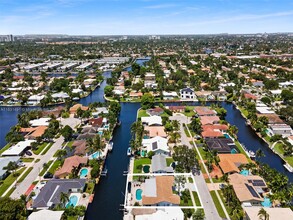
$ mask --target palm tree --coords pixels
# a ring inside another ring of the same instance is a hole
[[[69,201],[69,195],[67,193],[63,192],[61,192],[60,195],[60,201],[61,203],[65,208],[65,204]]]
[[[13,172],[13,176],[15,176],[15,172],[18,167],[17,163],[15,162],[10,161],[6,167],[4,168],[8,170],[8,171],[12,171]]]
[[[260,149],[259,148],[256,152],[256,156],[257,158],[264,157],[265,156],[264,152]]]
[[[269,215],[264,208],[261,208],[258,213],[259,219],[264,220],[269,220]]]

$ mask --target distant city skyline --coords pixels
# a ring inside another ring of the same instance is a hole
[[[289,32],[293,32],[293,1],[289,0],[175,0],[61,0],[35,0],[25,1],[17,0],[13,1],[9,0],[0,0],[0,34],[11,34],[15,35],[32,34],[57,34],[80,35],[156,35],[179,34],[210,34],[225,33],[236,34]]]

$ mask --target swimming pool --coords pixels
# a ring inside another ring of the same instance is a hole
[[[103,131],[98,131],[99,136],[100,135],[103,135]]]
[[[97,151],[98,152],[96,152],[89,156],[89,159],[95,159],[101,156],[101,153]]]
[[[272,204],[269,198],[265,197],[264,196],[264,201],[262,202],[261,203],[263,207],[271,207],[272,205]]]
[[[231,154],[235,154],[239,152],[234,148],[231,150]]]
[[[240,171],[240,174],[244,176],[248,176],[249,174],[249,170],[244,169]]]
[[[137,189],[136,192],[136,200],[140,201],[141,199],[142,201],[142,190],[141,189]]]
[[[69,208],[70,206],[75,207],[76,206],[78,201],[78,197],[75,195],[71,196],[70,195],[69,201],[66,205],[66,208]]]
[[[149,173],[150,171],[150,166],[148,165],[144,165],[143,168],[143,172],[145,173]]]
[[[86,177],[88,173],[88,169],[86,168],[82,168],[84,169],[81,169],[80,173],[80,177],[83,178],[85,178]]]
[[[225,139],[226,138],[230,138],[228,134],[224,134]]]

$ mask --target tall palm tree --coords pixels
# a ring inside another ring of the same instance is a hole
[[[69,195],[67,193],[63,192],[61,192],[60,195],[60,201],[61,203],[65,208],[65,204],[69,201]]]
[[[15,174],[15,172],[18,167],[17,163],[15,162],[10,161],[6,167],[4,168],[8,170],[8,171],[12,171],[14,176]]]
[[[264,208],[261,208],[258,213],[259,219],[264,220],[269,220],[269,215]]]

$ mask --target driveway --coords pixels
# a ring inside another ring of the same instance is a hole
[[[57,150],[62,148],[62,143],[64,142],[64,138],[62,136],[56,139],[55,138],[55,142],[48,151],[45,155],[39,155],[34,158],[39,159],[40,159],[40,161],[36,163],[30,163],[32,164],[28,167],[33,167],[33,169],[31,171],[23,181],[19,184],[17,186],[13,193],[12,193],[10,197],[15,199],[19,199],[22,194],[26,194],[25,193],[33,182],[37,179],[40,172],[43,168],[43,164],[48,162],[53,156]],[[13,187],[13,186],[14,185],[10,186]],[[7,192],[9,191],[8,189]]]

